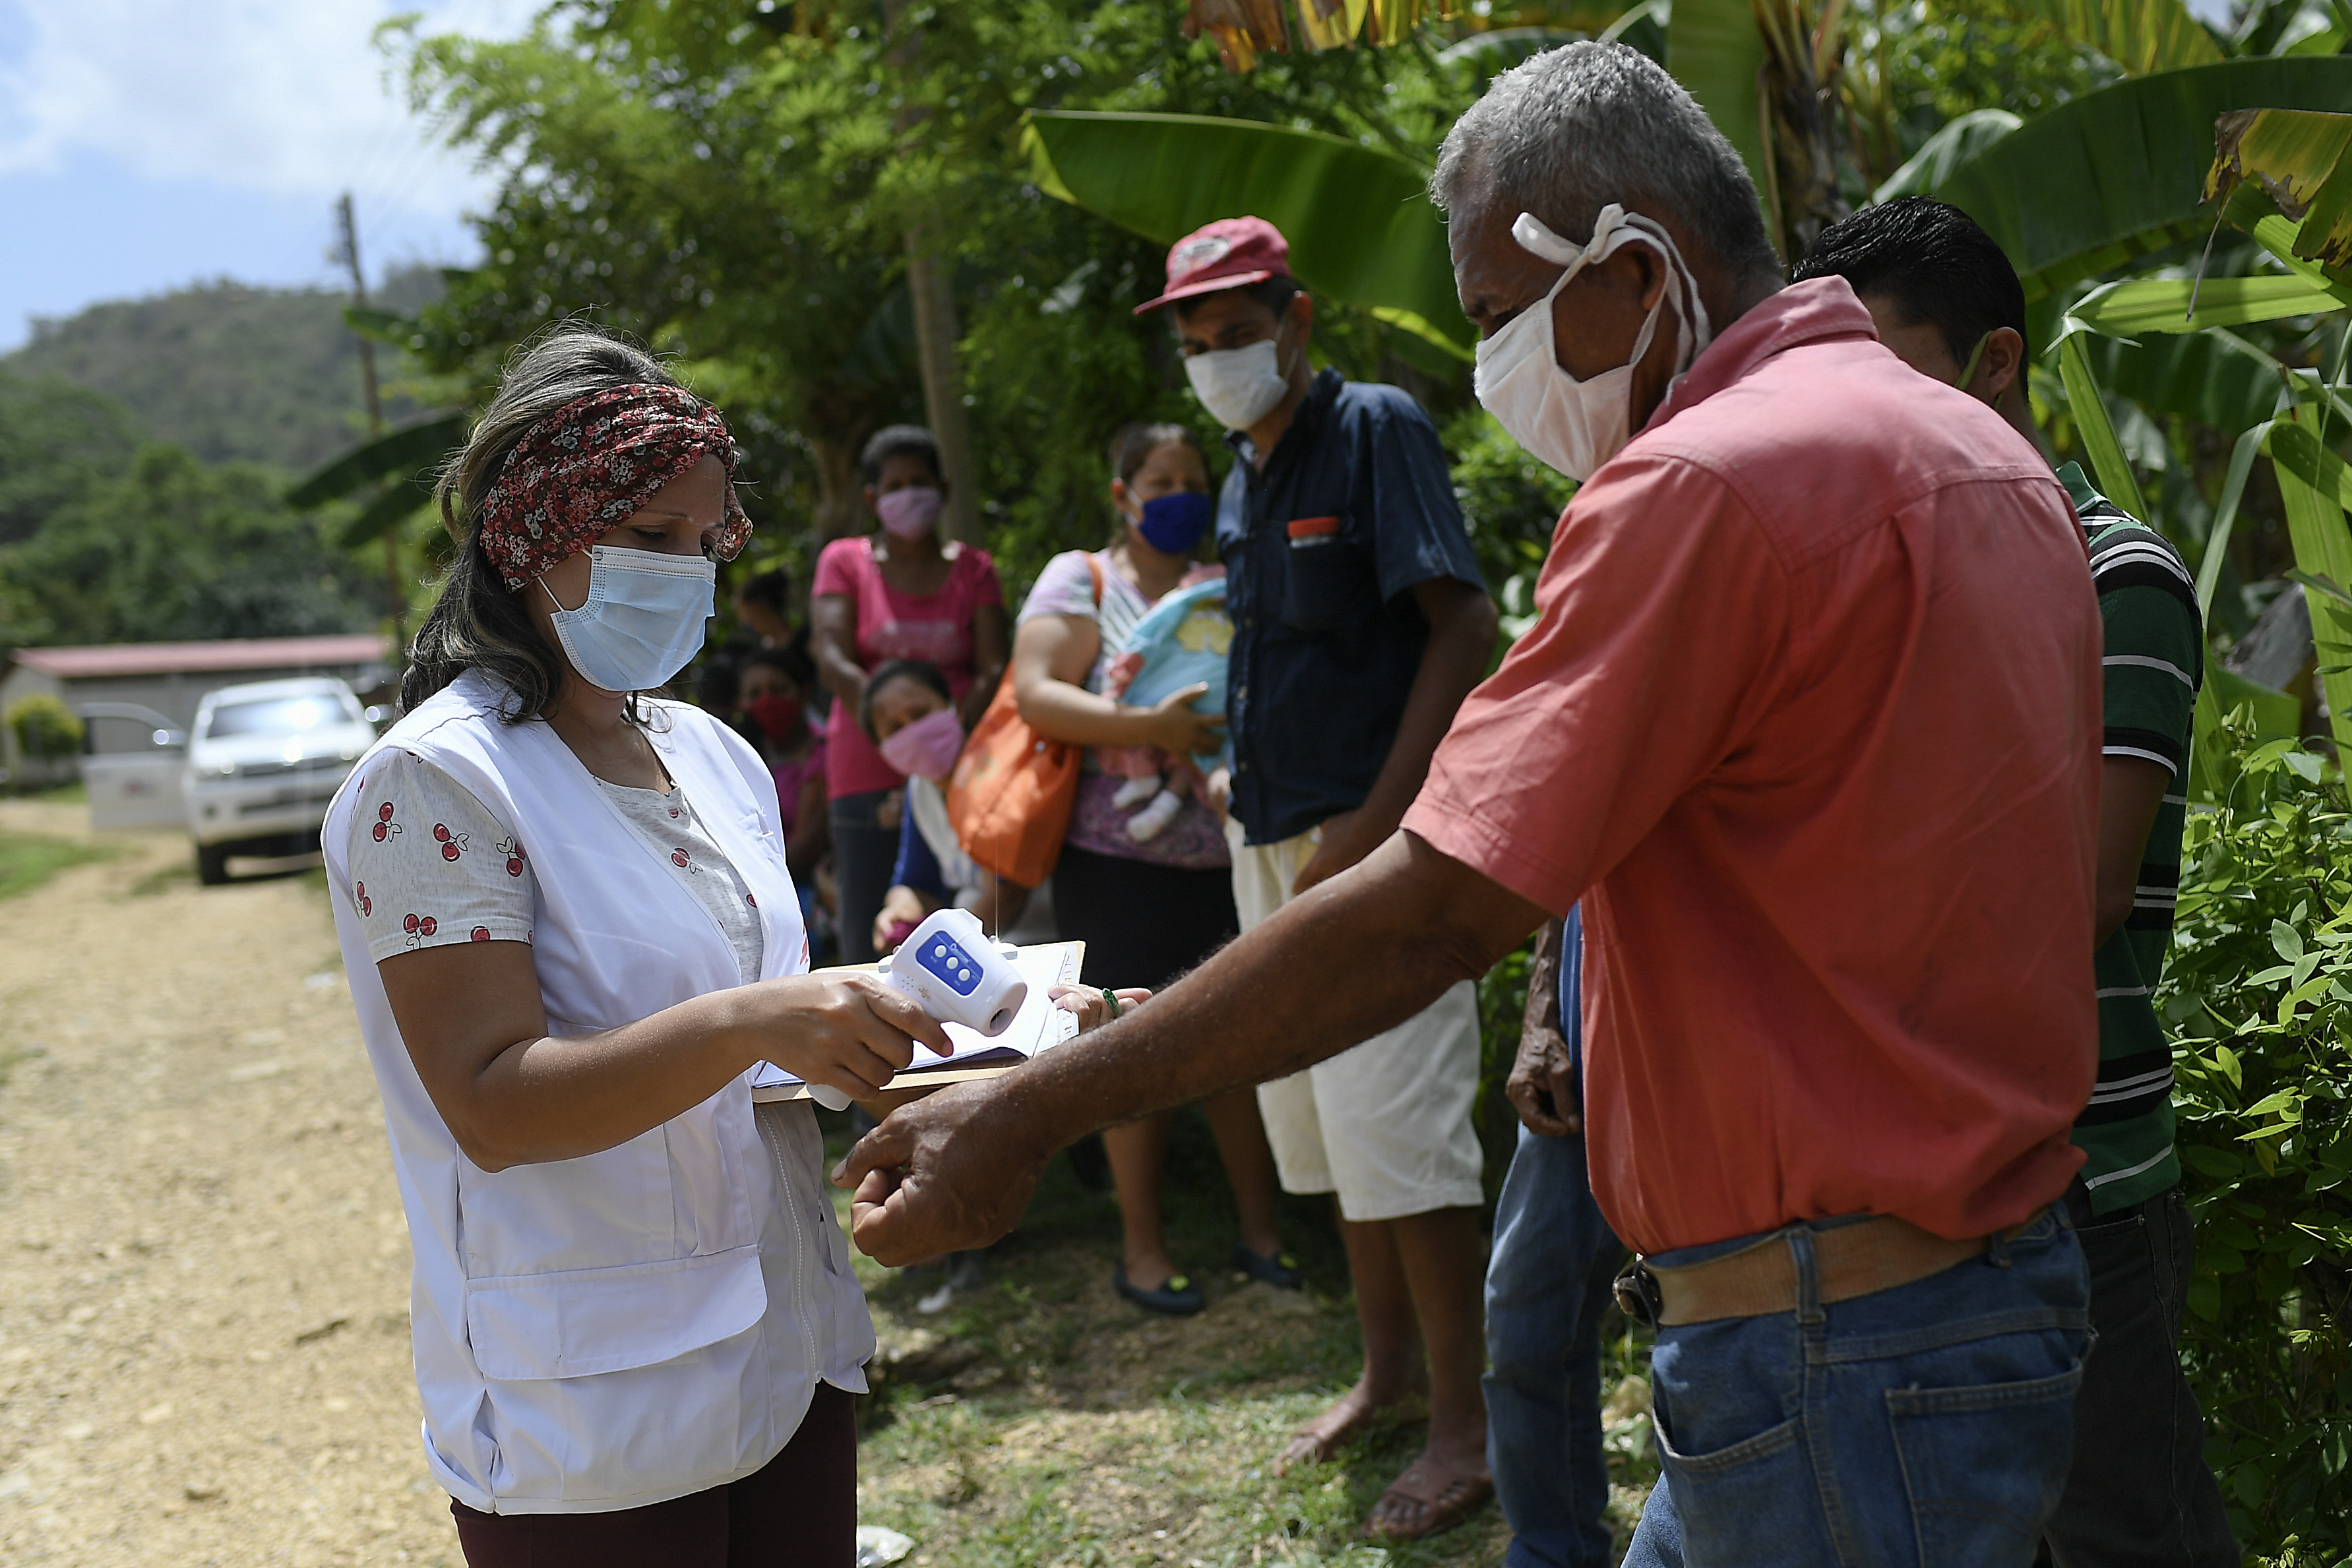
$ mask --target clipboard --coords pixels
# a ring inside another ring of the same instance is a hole
[[[1050,994],[1054,986],[1077,983],[1086,945],[1077,941],[1027,946],[1017,948],[1016,963],[1030,988],[1024,1004],[1003,1033],[991,1040],[954,1022],[943,1025],[956,1051],[942,1060],[919,1045],[914,1066],[898,1073],[875,1098],[891,1103],[948,1084],[992,1079],[1009,1072],[1035,1055],[1075,1038],[1079,1030],[1077,1016],[1055,1006]],[[754,1103],[793,1103],[810,1099],[807,1083],[772,1063],[762,1061],[751,1071],[751,1096]],[[878,965],[841,967],[872,973]]]

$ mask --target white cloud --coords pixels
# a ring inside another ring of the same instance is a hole
[[[435,145],[427,126],[409,111],[392,61],[373,41],[377,26],[401,10],[424,10],[424,29],[509,37],[521,31],[536,7],[523,0],[445,0],[404,5],[366,0],[0,0],[0,174],[51,174],[80,156],[93,155],[141,179],[197,182],[277,197],[328,199],[343,189],[357,189],[362,206],[450,215],[485,185],[464,157]]]

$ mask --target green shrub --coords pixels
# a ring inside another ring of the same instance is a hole
[[[2352,1547],[2352,837],[2341,771],[2289,740],[2257,744],[2250,714],[2242,707],[2225,723],[2219,804],[2189,818],[2174,946],[2157,1000],[2176,1041],[2178,1144],[2198,1233],[2184,1358],[2207,1417],[2208,1450],[2248,1553],[2283,1564],[2337,1564]]]
[[[72,757],[80,750],[85,728],[79,717],[58,698],[46,694],[36,694],[23,698],[10,707],[5,717],[24,755],[47,761]]]

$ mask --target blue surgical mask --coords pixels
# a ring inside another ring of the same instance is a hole
[[[580,609],[565,610],[558,601],[551,618],[559,642],[578,674],[595,686],[616,693],[655,690],[667,684],[704,645],[707,622],[715,612],[715,563],[706,558],[599,546],[592,549],[589,596]]]
[[[1171,556],[1189,556],[1209,526],[1215,509],[1212,497],[1196,492],[1180,491],[1156,497],[1143,504],[1138,527],[1146,541],[1155,549]]]

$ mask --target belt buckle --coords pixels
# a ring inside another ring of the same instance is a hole
[[[1657,1277],[1643,1258],[1636,1256],[1625,1270],[1615,1279],[1612,1289],[1616,1303],[1626,1317],[1641,1326],[1654,1331],[1659,1327],[1664,1307],[1662,1288]]]

